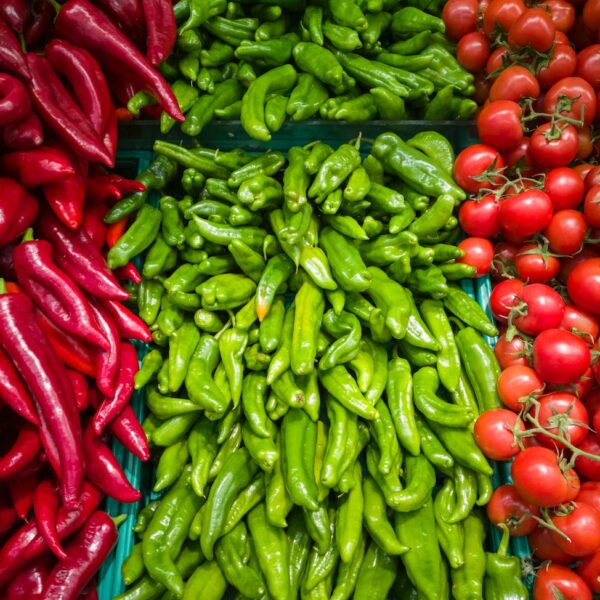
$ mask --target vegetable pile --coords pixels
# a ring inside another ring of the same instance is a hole
[[[196,136],[212,118],[240,119],[245,130],[253,138],[266,141],[282,127],[287,118],[299,121],[319,116],[324,119],[363,121],[376,118],[398,120],[410,118],[439,119],[470,119],[478,106],[470,98],[474,91],[473,76],[459,65],[454,55],[453,46],[444,35],[444,24],[439,17],[440,3],[430,2],[424,10],[415,6],[404,6],[396,0],[369,2],[360,7],[357,3],[337,0],[326,2],[286,2],[275,6],[246,2],[238,4],[217,0],[198,2],[183,0],[173,7],[179,27],[175,54],[159,68],[169,79],[186,119],[181,128],[185,134]],[[156,102],[143,92],[131,99],[127,106],[134,115]],[[166,114],[161,119],[161,132],[167,133],[176,122]]]
[[[153,331],[153,345],[136,376],[136,387],[146,386],[148,415],[143,425],[158,459],[154,490],[164,494],[141,511],[135,529],[140,539],[121,570],[129,587],[118,599],[157,598],[166,590],[180,598],[221,598],[230,585],[247,597],[298,598],[386,598],[395,583],[401,598],[417,593],[432,599],[478,597],[526,597],[517,559],[505,557],[508,534],[499,555],[484,552],[486,529],[478,508],[490,499],[492,468],[477,447],[470,428],[479,411],[500,406],[496,390],[497,360],[481,334],[494,335],[497,331],[476,302],[452,281],[475,274],[473,268],[455,262],[464,254],[450,243],[458,233],[455,210],[465,193],[452,180],[453,149],[439,133],[424,132],[405,142],[391,132],[374,139],[370,154],[361,160],[358,143],[332,148],[320,142],[290,149],[287,159],[276,151],[253,156],[240,151],[221,152],[203,148],[184,149],[160,140],[154,144],[160,160],[169,157],[185,169],[165,187],[157,209],[146,203],[107,258],[116,267],[147,248],[137,299],[140,315]]]

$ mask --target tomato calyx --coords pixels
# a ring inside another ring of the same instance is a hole
[[[581,105],[581,116],[579,120],[562,114],[563,111],[569,111],[573,105],[580,97],[571,98],[565,95],[561,95],[557,103],[556,109],[553,113],[539,112],[534,109],[534,99],[530,98],[526,98],[522,100],[523,116],[521,117],[524,127],[527,122],[536,120],[542,118],[550,119],[551,126],[545,134],[547,141],[559,139],[565,128],[570,125],[580,128],[584,126],[585,104]]]

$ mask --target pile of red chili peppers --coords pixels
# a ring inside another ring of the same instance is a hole
[[[178,121],[184,118],[166,81],[155,68],[174,48],[176,29],[170,0],[69,0],[61,4],[53,0],[0,0],[0,332],[0,597],[8,600],[41,598],[70,599],[96,597],[93,577],[118,537],[112,519],[99,508],[105,494],[122,502],[135,502],[141,495],[129,483],[107,442],[114,437],[143,461],[150,457],[146,437],[130,404],[138,362],[133,340],[150,341],[149,329],[123,303],[130,296],[120,283],[142,279],[132,263],[112,273],[104,255],[124,231],[125,221],[107,227],[102,220],[111,205],[126,195],[146,189],[142,184],[111,174],[117,143],[117,121],[129,114],[123,106],[141,89],[154,96],[162,109]]]

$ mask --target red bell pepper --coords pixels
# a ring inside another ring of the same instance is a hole
[[[133,339],[146,342],[152,341],[152,335],[147,325],[136,315],[125,306],[119,302],[107,300],[102,303],[110,312],[116,323],[122,338]]]
[[[0,158],[0,169],[11,176],[16,178],[27,188],[33,188],[43,185],[63,180],[67,177],[74,174],[75,170],[69,158],[65,153],[54,147],[43,146],[27,151],[17,151],[3,154]]]
[[[50,554],[44,554],[30,564],[13,578],[6,590],[7,595],[6,600],[41,600],[43,596],[44,583],[52,569],[55,561]]]
[[[87,381],[85,377],[82,373],[71,369],[67,369],[67,374],[71,383],[77,408],[79,412],[85,411],[89,405],[89,389]]]
[[[2,140],[7,149],[12,150],[31,150],[42,145],[44,141],[43,126],[38,116],[31,111],[24,119],[18,122],[7,125],[2,132]]]
[[[6,73],[0,73],[0,128],[19,121],[26,117],[31,111],[31,104],[29,96],[25,87],[18,79]]]
[[[56,522],[59,506],[59,498],[54,485],[47,480],[43,480],[37,486],[34,493],[33,504],[34,514],[38,529],[50,549],[55,556],[62,560],[66,558],[66,554],[59,540],[56,527]]]
[[[17,478],[7,482],[10,496],[17,515],[21,520],[27,520],[28,516],[33,504],[35,490],[39,481],[39,473],[36,473]]]
[[[86,194],[88,202],[85,207],[83,219],[81,228],[90,239],[96,249],[100,252],[103,247],[106,234],[106,225],[103,220],[108,210],[106,206],[100,202],[93,200],[91,196],[89,187],[90,177],[88,177],[87,183]]]
[[[26,20],[29,15],[29,8],[24,0],[2,0],[0,3],[0,17],[4,19],[12,28],[16,32],[21,33],[23,29]]]
[[[0,18],[0,69],[5,70],[18,75],[26,79],[30,78],[29,69],[26,62],[25,57],[18,40],[14,33],[6,22]]]
[[[112,397],[115,392],[115,386],[117,379],[118,373],[121,367],[121,345],[119,332],[116,323],[110,314],[100,303],[97,299],[91,298],[90,304],[96,320],[103,334],[109,342],[110,349],[106,350],[98,350],[96,357],[96,366],[97,370],[96,381],[97,386],[102,394],[108,397]]]
[[[43,45],[45,41],[49,38],[52,32],[56,13],[54,8],[48,0],[35,0],[32,6],[31,17],[25,24],[23,35],[25,46],[30,50],[34,49],[38,44]]]
[[[39,433],[37,428],[28,423],[20,424],[16,440],[11,447],[0,459],[0,481],[15,476],[36,459],[42,449],[42,445]]]
[[[26,191],[16,180],[5,177],[0,177],[0,246],[4,246],[9,244],[24,233],[32,224],[36,218],[38,213],[39,207],[37,199]]]
[[[172,52],[175,45],[177,34],[177,28],[172,5],[169,0],[142,0],[142,4],[147,34],[147,55],[148,59],[152,65],[157,66],[166,60]]]
[[[0,397],[6,405],[10,407],[16,413],[34,425],[39,425],[39,419],[32,399],[26,387],[16,369],[12,361],[4,351],[0,348]]]
[[[116,543],[118,535],[115,525],[109,515],[101,511],[97,511],[90,518],[81,530],[66,548],[67,558],[58,563],[47,578],[44,590],[44,597],[59,600],[77,600],[83,590],[98,570]]]

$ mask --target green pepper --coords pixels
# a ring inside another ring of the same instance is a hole
[[[255,282],[259,281],[265,266],[265,262],[261,255],[240,239],[231,242],[228,246],[228,250],[242,271]]]
[[[249,40],[254,37],[254,33],[258,27],[259,23],[258,19],[248,18],[243,18],[232,20],[220,16],[216,16],[204,22],[203,26],[211,34],[232,45],[237,46],[243,40]]]
[[[420,132],[407,141],[408,144],[418,149],[441,166],[448,174],[452,174],[454,165],[455,157],[454,151],[449,141],[442,135],[437,132],[429,131],[425,132]]]
[[[361,536],[357,547],[350,562],[346,563],[342,562],[338,569],[335,586],[330,596],[331,600],[347,600],[352,597],[354,592],[362,564],[365,556],[366,544],[364,536]]]
[[[279,448],[274,439],[276,430],[275,425],[271,423],[271,437],[262,437],[255,434],[246,421],[242,426],[242,434],[245,447],[248,451],[256,463],[264,472],[268,473],[272,471],[276,463],[280,457]]]
[[[312,198],[317,197],[317,203],[339,187],[344,180],[361,164],[360,155],[356,146],[347,144],[343,144],[333,153],[328,156],[321,165],[315,178],[308,191],[308,195]]]
[[[229,175],[229,170],[217,164],[210,158],[208,158],[183,147],[161,140],[156,140],[153,146],[154,151],[159,154],[167,157],[188,168],[194,168],[207,177],[226,179]]]
[[[324,40],[322,24],[323,20],[323,10],[321,6],[307,6],[302,17],[302,24],[308,32],[310,41],[320,46],[324,46]]]
[[[225,13],[227,5],[226,0],[209,0],[205,2],[201,0],[188,0],[189,9],[188,18],[184,24],[179,29],[180,34],[188,30],[197,28],[204,23],[214,17]]]
[[[217,454],[217,438],[213,423],[205,419],[199,419],[191,430],[187,443],[192,462],[191,483],[195,493],[200,497],[205,497],[205,488],[209,478],[210,467]]]
[[[271,176],[278,172],[281,167],[285,164],[285,157],[279,152],[266,152],[244,165],[233,171],[227,180],[227,185],[231,188],[238,188],[244,180],[248,179],[257,175],[264,175]],[[207,190],[209,181],[207,179]]]
[[[338,24],[350,28],[359,32],[365,31],[368,26],[367,20],[358,3],[353,0],[329,0],[328,5],[334,19]]]
[[[264,499],[265,491],[264,476],[260,472],[255,479],[246,487],[241,491],[234,501],[228,514],[225,526],[224,525],[223,534],[230,532],[248,513]]]
[[[389,329],[394,337],[400,339],[404,337],[407,328],[410,315],[410,305],[406,297],[405,290],[399,284],[388,277],[381,269],[374,267],[369,267],[367,271],[371,274],[372,280],[371,285],[367,292],[384,315],[386,325]]]
[[[356,480],[353,474],[353,470],[358,461],[360,455],[370,440],[370,435],[368,427],[361,421],[350,421],[351,427],[350,434],[346,442],[346,449],[341,467],[341,475],[335,490],[343,494],[348,493],[356,485]]]
[[[324,162],[334,151],[329,145],[320,142],[316,142],[312,147],[308,155],[305,159],[304,167],[308,174],[313,175],[317,173]]]
[[[444,22],[439,18],[429,14],[413,6],[402,8],[394,13],[391,25],[392,32],[396,35],[410,34],[425,31],[438,31],[443,33],[445,30]]]
[[[284,319],[280,343],[276,352],[271,361],[267,375],[267,383],[270,385],[291,366],[291,353],[295,316],[295,308],[293,304],[287,309]]]
[[[232,273],[226,273],[214,276],[202,283],[196,288],[196,292],[202,297],[202,307],[209,310],[226,310],[238,307],[246,303],[254,294],[257,285],[249,278],[243,275]]]
[[[396,463],[401,463],[401,450],[399,445],[393,420],[389,410],[385,402],[380,400],[374,405],[378,413],[378,417],[369,423],[369,427],[380,451],[380,459],[377,468],[384,475],[389,474]]]
[[[486,557],[483,545],[485,538],[485,528],[481,516],[475,512],[466,517],[464,521],[465,540],[464,545],[464,554],[465,560],[464,565],[451,571],[453,597],[457,600],[465,600],[469,598],[483,598],[483,582],[486,566]]]
[[[306,120],[318,112],[320,106],[328,99],[329,95],[327,89],[315,76],[310,73],[301,73],[298,77],[297,83],[290,95],[289,101],[287,105],[287,113],[295,121]]]
[[[240,202],[254,211],[274,208],[278,206],[283,198],[283,193],[281,185],[278,181],[266,175],[260,174],[247,179],[243,182],[238,189],[237,195]]]
[[[306,281],[296,295],[295,304],[295,311],[291,352],[291,365],[293,372],[297,375],[305,375],[314,370],[317,348],[317,337],[322,321],[324,306],[323,292],[311,282]]]
[[[374,87],[369,90],[369,92],[372,96],[380,118],[384,120],[405,120],[407,116],[404,99],[385,87]]]
[[[465,519],[468,514],[472,511],[477,499],[477,479],[475,473],[459,464],[454,466],[452,479],[455,493],[455,502],[451,514],[446,517],[446,521],[451,524],[459,522]]]
[[[217,313],[199,308],[194,314],[194,322],[199,329],[208,333],[216,333],[224,327],[224,323],[220,318]]]
[[[431,56],[423,55],[405,55],[389,52],[382,52],[377,55],[377,60],[384,64],[400,69],[411,72],[417,72],[430,65],[433,59]],[[429,86],[426,90],[428,94],[434,90],[430,87]]]
[[[143,560],[142,545],[140,541],[134,545],[129,556],[124,561],[121,568],[121,576],[126,586],[129,586],[142,577],[145,571]]]
[[[305,376],[301,376],[298,380],[299,385],[303,394],[305,401],[303,407],[304,410],[313,421],[317,421],[319,416],[320,404],[320,393],[318,383],[318,376],[316,371],[314,371]]]
[[[491,336],[497,335],[498,331],[477,302],[461,289],[456,286],[452,285],[448,287],[448,292],[447,296],[444,300],[445,307],[462,321],[486,335]]]
[[[360,345],[362,330],[357,317],[351,313],[343,312],[338,316],[332,309],[325,314],[323,321],[323,326],[327,332],[337,338],[328,348],[319,361],[319,369],[326,370],[331,368],[338,364],[349,362],[358,353]]]
[[[370,12],[365,15],[367,22],[367,28],[361,32],[360,36],[364,43],[365,49],[370,50],[376,46],[382,34],[388,27],[391,21],[391,17],[390,13],[381,11],[373,11],[374,14]]]
[[[311,539],[306,529],[301,513],[297,509],[291,512],[289,520],[289,525],[286,532],[287,534],[289,553],[289,564],[290,598],[297,598],[300,586],[300,581],[304,572],[310,551]]]
[[[245,60],[258,66],[264,68],[270,68],[280,66],[289,62],[292,54],[292,50],[299,40],[298,36],[294,33],[290,33],[275,39],[271,39],[263,41],[242,41],[235,51],[235,56],[240,59]]]
[[[242,102],[243,101],[239,100],[235,102],[224,108],[217,108],[214,110],[214,114],[217,118],[221,119],[232,120],[238,120],[241,116],[241,110]]]
[[[462,263],[447,263],[439,265],[444,277],[449,281],[455,281],[467,278],[471,279],[475,277],[477,271],[475,267]]]
[[[276,94],[267,100],[265,107],[265,122],[267,126],[272,133],[279,131],[284,124],[286,119],[286,111],[288,103],[288,98],[278,94]]]
[[[182,597],[185,600],[192,600],[201,594],[207,600],[220,600],[225,594],[227,587],[227,581],[217,561],[211,560],[205,562],[198,566],[185,584],[185,590]]]
[[[179,79],[171,84],[171,88],[178,102],[181,112],[185,114],[197,99],[199,94],[197,88],[182,79]],[[165,112],[162,112],[160,119],[160,125],[161,133],[166,134],[170,131],[175,124],[177,122]],[[190,80],[195,80],[195,77],[191,77]]]
[[[145,278],[151,278],[156,277],[172,269],[177,264],[177,253],[176,249],[166,244],[164,238],[159,234],[145,256],[142,273]]]
[[[398,563],[397,557],[385,553],[373,540],[369,545],[365,554],[358,576],[355,592],[353,597],[357,600],[386,600],[395,580]]]
[[[358,385],[354,379],[343,365],[337,365],[326,371],[320,371],[319,376],[321,383],[330,394],[340,403],[350,411],[368,420],[371,420],[377,417],[377,412],[373,406],[369,404],[365,397],[359,390]]]
[[[192,320],[185,320],[181,326],[175,331],[169,340],[169,390],[174,393],[179,389],[185,380],[186,374],[194,352],[200,340],[200,334]]]
[[[465,534],[462,522],[450,524],[446,520],[451,513],[454,505],[455,495],[452,480],[447,478],[444,483],[436,495],[434,502],[434,511],[437,528],[437,536],[441,547],[452,569],[456,569],[464,565],[465,560],[464,553],[464,536]]]
[[[342,84],[343,76],[343,69],[333,53],[329,50],[312,42],[300,42],[293,48],[293,56],[298,68],[305,72],[313,75],[319,80],[328,85],[335,86]]]
[[[366,262],[379,267],[384,267],[403,259],[408,255],[409,258],[418,252],[418,239],[416,235],[409,231],[401,231],[396,234],[389,234],[377,235],[381,232],[376,231],[371,227],[367,228],[368,216],[363,223],[363,226],[371,238],[376,237],[374,240],[367,242],[361,242],[359,245],[360,252]]]
[[[134,378],[135,384],[135,389],[141,389],[153,378],[162,366],[163,360],[161,353],[156,349],[152,349],[143,357],[141,366]]]
[[[345,215],[328,215],[323,217],[323,220],[333,229],[339,233],[349,238],[359,240],[367,240],[368,238],[367,234],[358,222],[353,217]]]
[[[153,488],[153,492],[158,492],[172,485],[179,477],[182,473],[186,465],[189,456],[187,440],[183,439],[171,445],[164,450],[158,462],[156,469],[156,476]]]
[[[387,48],[389,52],[401,55],[414,55],[420,53],[430,44],[431,32],[427,30],[415,34],[404,40],[396,42]]]
[[[287,15],[283,14],[281,17],[274,21],[265,22],[260,25],[256,31],[254,36],[257,41],[264,41],[282,36],[288,28],[289,24]]]
[[[447,473],[454,465],[454,460],[451,454],[447,451],[428,425],[426,421],[419,415],[416,415],[417,428],[419,432],[422,452],[431,463],[440,470]]]
[[[434,83],[435,89],[439,90],[450,84],[456,90],[464,94],[469,93],[474,80],[473,75],[466,71],[457,61],[453,53],[436,42],[437,43],[430,43],[420,54],[434,57],[431,64],[419,73]]]
[[[345,26],[327,21],[323,25],[323,34],[336,49],[347,52],[351,52],[362,47],[362,42],[357,31]]]

